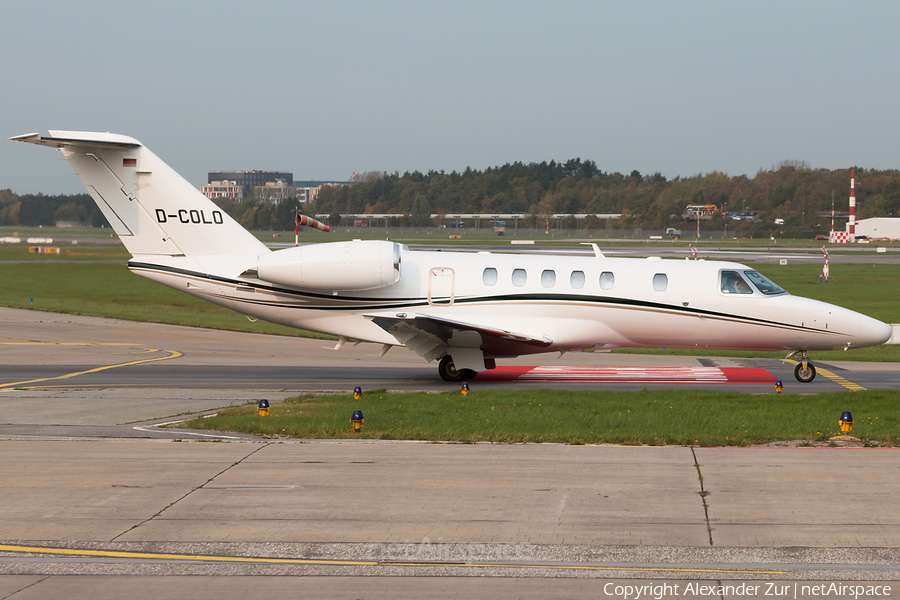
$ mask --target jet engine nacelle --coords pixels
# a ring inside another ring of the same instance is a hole
[[[258,256],[257,276],[263,280],[299,289],[321,291],[355,291],[375,289],[389,286],[398,282],[400,278],[400,244],[386,241],[353,241],[316,244],[285,249]]]

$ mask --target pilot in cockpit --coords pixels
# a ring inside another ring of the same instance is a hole
[[[726,271],[722,273],[722,284],[721,289],[723,293],[732,294],[752,294],[752,290],[748,284],[743,280],[737,272],[731,271]]]

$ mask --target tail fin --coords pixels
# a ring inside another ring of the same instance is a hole
[[[269,252],[263,244],[138,141],[127,136],[105,133],[60,131],[50,131],[50,137],[43,137],[36,133],[9,138],[13,140],[48,146],[60,149],[86,187],[102,212],[132,255],[172,255],[261,254]]]

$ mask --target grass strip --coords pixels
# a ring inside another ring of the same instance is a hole
[[[238,331],[336,339],[331,336],[320,335],[258,321],[250,322],[246,317],[135,275],[129,272],[124,259],[117,263],[123,252],[120,247],[79,246],[62,255],[30,255],[41,258],[28,261],[0,261],[3,284],[0,288],[0,305],[18,308],[29,308],[57,312]],[[888,323],[900,323],[900,304],[895,300],[900,287],[900,265],[888,264],[853,265],[836,265],[832,267],[835,284],[815,284],[821,269],[818,265],[760,265],[753,266],[792,293],[850,308]],[[820,360],[900,361],[900,344],[847,351],[817,352],[813,358]],[[736,352],[710,350],[652,349],[618,349],[614,352],[783,358],[786,353]],[[8,254],[0,253],[0,259],[13,258]],[[19,249],[18,257],[28,255]]]
[[[239,432],[267,436],[301,438],[453,441],[458,442],[540,443],[729,446],[742,446],[786,440],[800,440],[802,445],[823,442],[840,433],[838,421],[842,411],[851,410],[855,421],[852,434],[868,444],[897,445],[900,428],[900,409],[895,391],[879,391],[822,393],[813,395],[785,394],[748,394],[716,391],[672,390],[624,392],[477,389],[464,396],[456,388],[442,393],[369,391],[357,402],[351,395],[304,395],[271,405],[269,416],[259,417],[256,405],[223,409],[217,416],[186,421],[181,427]],[[353,433],[350,418],[355,409],[363,410],[365,422],[361,433]]]
[[[136,321],[200,327],[244,332],[277,334],[301,337],[336,338],[260,321],[251,322],[245,316],[135,275],[130,272],[124,263],[105,263],[59,262],[55,263],[8,263],[1,266],[4,283],[0,288],[0,305],[26,309],[30,308],[59,313],[98,316]]]

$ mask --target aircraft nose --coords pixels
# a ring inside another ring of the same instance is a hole
[[[875,319],[863,315],[859,315],[856,332],[854,346],[874,346],[883,344],[891,338],[892,334],[892,326]]]

